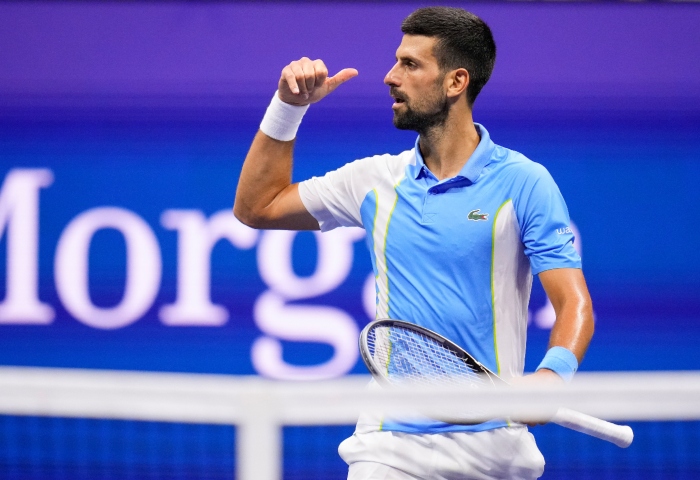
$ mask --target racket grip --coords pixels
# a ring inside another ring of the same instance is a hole
[[[628,426],[624,425],[619,425],[566,408],[560,408],[551,420],[551,422],[559,425],[612,443],[622,448],[626,448],[632,443],[634,436],[632,429]]]

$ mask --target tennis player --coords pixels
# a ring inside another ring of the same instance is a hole
[[[484,126],[473,122],[472,110],[475,100],[491,75],[497,50],[489,27],[475,15],[456,8],[432,7],[416,10],[401,23],[404,36],[396,52],[396,62],[384,78],[393,99],[394,126],[419,132],[414,147],[403,152],[359,159],[325,175],[296,184],[290,183],[295,134],[307,109],[359,73],[347,68],[330,77],[323,61],[303,58],[283,68],[278,87],[244,162],[236,194],[234,213],[243,223],[256,228],[327,231],[342,226],[364,227],[376,277],[377,317],[409,320],[437,332],[459,344],[493,371],[510,380],[523,376],[529,298],[533,273],[538,275],[557,314],[549,348],[536,373],[523,377],[521,381],[568,381],[575,373],[593,334],[592,307],[570,225],[567,207],[548,170],[521,154],[495,144]],[[496,420],[471,426],[365,417],[359,419],[355,434],[340,445],[339,454],[349,465],[349,479],[534,479],[542,475],[545,462],[526,426]]]

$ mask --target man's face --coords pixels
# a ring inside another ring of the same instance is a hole
[[[390,86],[390,94],[396,100],[392,107],[394,114],[393,123],[398,129],[413,130],[423,133],[430,128],[445,123],[449,110],[449,105],[443,85],[445,75],[440,69],[436,58],[433,53],[437,38],[415,35],[405,35],[396,53],[397,62],[385,76],[384,83]]]

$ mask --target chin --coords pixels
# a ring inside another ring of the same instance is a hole
[[[394,117],[393,123],[395,127],[396,128],[400,130],[412,130],[409,126],[403,123],[399,120],[395,118]]]
[[[407,120],[405,115],[402,115],[394,111],[393,119],[393,123],[396,128],[402,130],[413,130],[411,124]]]

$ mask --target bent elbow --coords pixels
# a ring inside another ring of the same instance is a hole
[[[242,207],[236,202],[233,207],[233,214],[238,221],[247,226],[251,228],[258,229],[263,229],[264,220],[261,215],[257,215],[249,209],[246,209]]]

